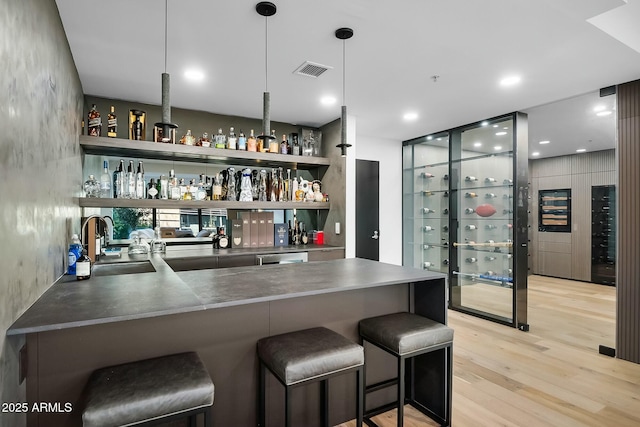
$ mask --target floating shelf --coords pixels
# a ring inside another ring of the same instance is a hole
[[[112,208],[154,208],[177,209],[181,208],[202,209],[228,209],[235,210],[264,209],[268,210],[279,209],[323,210],[330,209],[330,202],[251,202],[227,201],[188,201],[153,199],[135,199],[113,198],[78,198],[78,203],[80,207]]]
[[[261,167],[284,167],[292,169],[309,169],[330,165],[330,159],[322,157],[299,156],[271,153],[261,153],[226,149],[210,148],[177,144],[158,143],[149,141],[135,141],[125,139],[83,136],[78,137],[80,144],[85,154],[121,157],[190,162]]]

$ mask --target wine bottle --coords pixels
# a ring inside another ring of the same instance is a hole
[[[492,261],[496,260],[496,257],[494,256],[486,256],[485,259],[487,261]]]
[[[443,208],[443,215],[448,215],[449,211],[446,207],[444,210]]]
[[[433,192],[431,191],[424,191],[422,192],[424,196],[432,196],[433,194]]]
[[[423,244],[422,247],[423,250],[427,250],[431,248],[432,247],[428,244]]]
[[[423,229],[423,231],[428,232],[428,231],[432,231],[433,229],[433,227],[429,226],[424,226]]]
[[[422,208],[422,213],[427,214],[436,212],[432,209],[428,208]]]
[[[496,179],[491,177],[487,177],[485,180],[486,183],[495,183],[496,181]]]
[[[470,257],[465,259],[465,262],[470,263],[475,263],[477,262],[477,258],[474,257]]]
[[[465,197],[468,198],[474,198],[478,197],[478,194],[473,192],[467,192],[466,194],[465,192]]]
[[[444,259],[442,263],[444,265],[449,265],[449,259]]]
[[[300,237],[301,243],[305,245],[308,244],[308,237],[306,229],[304,223],[300,223],[301,225],[301,235]]]
[[[491,198],[495,198],[498,196],[494,193],[486,193],[485,198],[489,199]]]
[[[476,230],[477,228],[477,226],[475,225],[466,225],[465,228],[467,230]]]
[[[465,211],[466,214],[471,214],[475,212],[476,211],[472,208],[466,208]]]
[[[428,172],[422,172],[421,175],[421,177],[426,178],[433,178],[434,176],[434,175]]]
[[[466,176],[465,179],[466,182],[474,182],[478,180],[476,177],[472,176]]]
[[[433,266],[433,264],[432,263],[427,261],[428,262],[424,262],[423,265],[424,269],[427,269]]]

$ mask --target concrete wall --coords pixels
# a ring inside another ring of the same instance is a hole
[[[19,384],[18,353],[24,342],[23,338],[6,338],[5,332],[15,319],[22,313],[63,273],[70,233],[79,231],[79,208],[73,204],[72,196],[79,196],[81,181],[81,162],[78,141],[82,110],[82,89],[54,0],[0,0],[0,115],[0,179],[3,196],[0,202],[0,269],[3,275],[0,286],[0,402],[25,402],[25,385]],[[0,426],[20,426],[25,424],[25,415],[0,412]]]
[[[591,186],[612,185],[616,183],[616,166],[614,149],[595,152],[530,161],[531,199],[530,208],[531,233],[530,268],[532,273],[585,281],[591,281]],[[550,189],[571,189],[571,233],[538,232],[538,191]]]

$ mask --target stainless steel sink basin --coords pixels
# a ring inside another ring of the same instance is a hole
[[[142,261],[120,262],[102,264],[98,263],[93,266],[92,273],[93,276],[105,276],[127,274],[147,273],[156,271],[150,261],[146,260]]]

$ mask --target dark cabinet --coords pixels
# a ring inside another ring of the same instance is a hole
[[[614,286],[616,282],[616,255],[615,190],[615,186],[611,185],[605,186],[596,186],[592,187],[592,234],[591,239],[592,243],[591,252],[592,265],[591,272],[591,282]]]

